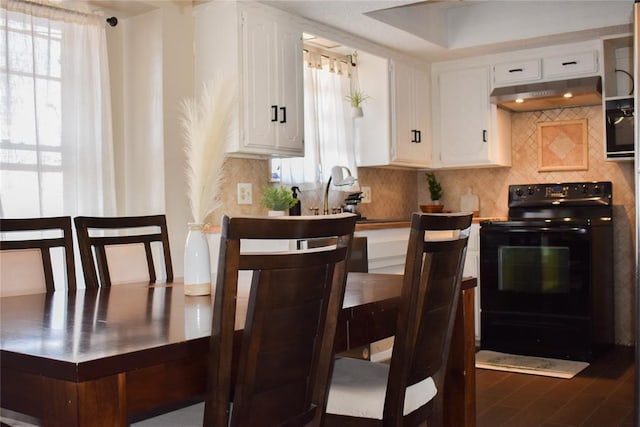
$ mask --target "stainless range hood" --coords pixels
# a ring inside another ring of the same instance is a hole
[[[491,102],[515,112],[530,111],[592,105],[601,105],[602,85],[600,76],[588,77],[557,81],[526,84],[514,86],[495,88],[491,93],[490,98]]]

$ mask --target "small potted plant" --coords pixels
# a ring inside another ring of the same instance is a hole
[[[261,204],[269,209],[268,216],[276,216],[285,215],[287,210],[296,204],[297,199],[293,197],[293,192],[289,189],[283,186],[278,187],[276,186],[265,186],[262,191],[262,195]]]
[[[352,110],[352,117],[363,117],[362,103],[367,100],[369,96],[365,94],[359,89],[354,89],[350,94],[346,96],[346,100],[351,104]]]
[[[428,205],[420,205],[422,212],[442,212],[444,206],[439,202],[443,195],[443,190],[441,185],[437,179],[434,173],[428,172],[426,176],[427,181],[432,204]]]

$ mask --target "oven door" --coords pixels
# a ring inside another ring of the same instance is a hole
[[[593,354],[592,339],[592,324],[590,320],[591,262],[592,233],[589,225],[509,226],[482,226],[480,231],[481,253],[480,278],[481,306],[481,348],[508,353],[578,360],[590,360]]]
[[[491,225],[480,227],[481,256],[480,277],[481,287],[481,310],[509,312],[560,315],[565,316],[588,316],[589,310],[591,237],[589,225],[572,226],[568,225],[534,226],[517,225],[511,226],[507,222],[500,225]]]

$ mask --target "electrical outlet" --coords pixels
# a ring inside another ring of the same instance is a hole
[[[252,183],[237,183],[237,203],[240,205],[252,205]]]
[[[371,203],[371,188],[367,186],[362,186],[364,187],[361,187],[362,194],[362,198],[361,203]]]

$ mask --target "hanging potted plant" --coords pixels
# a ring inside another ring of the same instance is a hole
[[[365,94],[359,89],[355,88],[350,94],[346,96],[346,100],[351,104],[352,110],[352,117],[363,117],[363,111],[362,106],[363,102],[367,100],[369,96]]]
[[[440,201],[443,195],[443,190],[441,185],[435,176],[433,172],[427,172],[426,175],[430,196],[432,203],[428,205],[421,205],[420,207],[422,211],[428,213],[439,212],[443,212],[443,206]]]
[[[283,186],[278,187],[274,186],[265,186],[262,191],[262,195],[261,204],[269,209],[268,216],[280,216],[285,215],[289,208],[293,207],[297,203],[297,199],[293,197],[293,192],[289,189]]]

